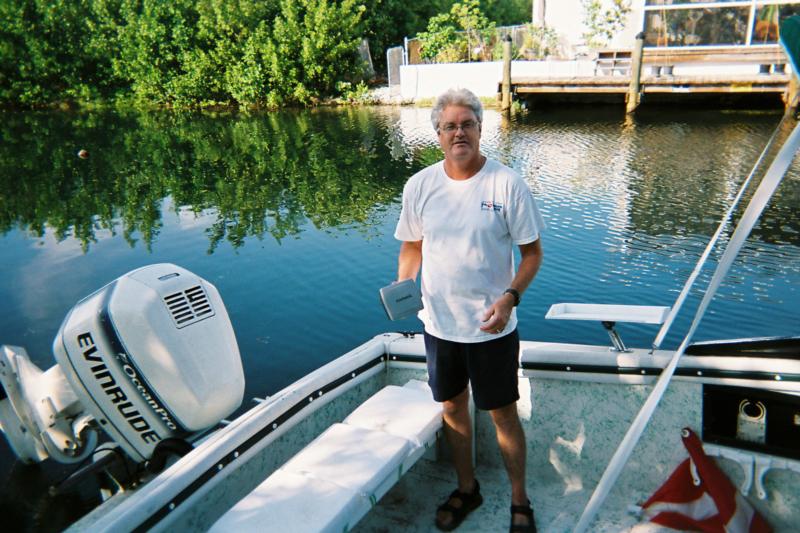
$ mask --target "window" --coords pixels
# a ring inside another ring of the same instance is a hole
[[[727,46],[773,45],[777,43],[780,21],[786,17],[800,13],[800,2],[792,2],[776,0],[719,0],[714,2],[694,0],[646,0],[644,14],[645,46],[654,47]]]
[[[781,20],[789,16],[800,14],[800,4],[790,5],[771,4],[758,6],[756,9],[751,41],[752,44],[773,44],[778,42],[779,24]]]

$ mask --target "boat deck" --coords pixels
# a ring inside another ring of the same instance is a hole
[[[354,528],[354,532],[373,533],[393,531],[416,532],[436,531],[433,523],[437,507],[455,487],[455,475],[449,461],[431,461],[422,459],[378,502],[378,505]],[[529,479],[529,496],[533,503],[538,531],[546,533],[571,532],[590,496],[590,490],[583,489],[564,494],[564,480],[550,476],[544,475],[538,479]],[[457,531],[462,532],[483,532],[506,531],[509,523],[510,490],[504,469],[479,466],[477,472],[484,501],[480,507],[470,514]],[[638,517],[626,511],[628,506],[638,502],[624,500],[622,494],[612,494],[606,501],[598,523],[602,523],[602,527],[592,527],[593,532],[619,533],[624,532],[647,533],[665,533],[673,530],[646,523],[640,525]],[[648,496],[642,494],[642,501]]]

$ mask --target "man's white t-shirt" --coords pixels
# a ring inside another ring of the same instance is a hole
[[[450,341],[470,343],[486,341],[511,333],[517,326],[516,308],[503,332],[492,334],[480,330],[484,314],[509,286],[514,276],[513,246],[531,243],[539,238],[544,222],[526,182],[514,171],[494,160],[488,159],[477,174],[466,180],[453,180],[445,173],[443,161],[425,168],[410,178],[404,187],[401,213],[394,237],[402,241],[422,241],[421,286],[424,308],[418,315],[430,335]]]

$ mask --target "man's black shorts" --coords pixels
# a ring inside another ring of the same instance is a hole
[[[518,400],[519,337],[516,329],[509,334],[502,337],[478,343],[462,343],[444,340],[424,332],[429,382],[435,400],[441,402],[451,399],[463,391],[470,381],[476,407],[482,410],[491,410],[506,406]]]

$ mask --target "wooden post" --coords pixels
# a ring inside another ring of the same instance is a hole
[[[794,109],[796,114],[800,109],[800,104],[797,99],[800,99],[800,73],[793,73],[788,82],[786,91],[784,95],[785,106],[787,111]]]
[[[640,88],[640,81],[642,66],[644,40],[645,36],[644,32],[640,32],[636,37],[635,45],[632,56],[631,77],[629,88],[626,98],[626,113],[633,113],[640,104],[641,89]]]
[[[507,35],[504,40],[503,45],[503,69],[502,92],[501,110],[506,111],[510,109],[511,105],[511,36]]]

